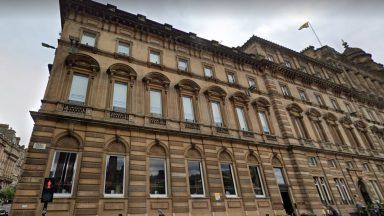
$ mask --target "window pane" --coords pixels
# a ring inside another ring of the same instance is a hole
[[[259,116],[262,128],[264,133],[269,134],[270,134],[269,124],[268,123],[265,112],[258,112],[258,116]]]
[[[55,155],[55,159],[51,170],[50,177],[56,178],[55,179],[55,185],[56,183],[55,193],[67,194],[71,194],[72,192],[72,186],[75,168],[76,158],[76,153],[64,152],[56,152]]]
[[[285,182],[285,180],[283,176],[282,169],[280,168],[274,168],[274,171],[275,175],[278,185],[283,185],[287,184]]]
[[[185,120],[192,120],[193,122],[194,118],[194,114],[193,109],[192,98],[190,97],[182,97],[184,113],[184,116]]]
[[[212,102],[211,105],[214,121],[215,124],[220,124],[220,125],[222,124],[222,120],[220,108],[220,104],[216,102]]]
[[[114,109],[116,107],[121,108],[125,110],[126,109],[127,97],[127,85],[124,83],[119,83],[115,82],[114,84],[113,99],[113,105]]]
[[[213,73],[212,72],[212,68],[208,67],[204,67],[204,73],[206,77],[212,77]]]
[[[165,167],[165,160],[163,159],[157,159],[151,158],[150,161],[150,169],[149,167],[150,175],[150,194],[157,195],[166,195],[166,183],[165,174],[166,176]]]
[[[130,50],[129,44],[121,42],[118,43],[118,48],[117,52],[120,54],[127,55],[129,55],[129,48]]]
[[[259,173],[258,167],[256,166],[250,166],[249,169],[253,186],[253,188],[255,195],[263,196],[264,194],[264,193],[261,180]]]
[[[188,61],[184,59],[179,59],[178,62],[178,69],[184,71],[188,71]]]
[[[232,172],[232,165],[227,163],[222,163],[221,166],[221,171],[223,180],[225,195],[236,195],[236,191],[235,189],[233,177]]]
[[[123,194],[124,176],[124,157],[122,156],[109,156],[109,158],[107,162],[106,172],[105,189],[105,194]]]
[[[73,76],[70,93],[69,98],[70,101],[72,101],[84,103],[86,98],[88,82],[88,77],[79,75],[73,75]]]
[[[255,86],[255,83],[253,79],[248,79],[248,83],[249,87]]]
[[[228,82],[231,83],[235,83],[235,77],[233,73],[228,73],[227,77],[228,75]]]
[[[162,116],[162,107],[161,96],[161,92],[159,91],[151,90],[150,93],[150,110],[151,114],[156,114]]]
[[[95,45],[96,35],[91,33],[85,32],[84,32],[81,39],[81,44],[82,44],[94,47]]]
[[[160,64],[160,54],[159,52],[151,51],[150,54],[150,62],[156,64]]]
[[[243,108],[237,107],[236,108],[236,112],[238,117],[240,128],[241,130],[248,131],[248,127],[246,121]]]
[[[199,161],[188,161],[189,182],[190,190],[190,194],[193,195],[204,195],[203,181],[201,169],[201,162]]]

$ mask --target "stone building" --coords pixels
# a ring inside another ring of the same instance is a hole
[[[168,215],[280,215],[286,212],[322,214],[325,205],[332,205],[343,214],[356,211],[355,204],[360,203],[366,205],[383,198],[384,173],[383,106],[384,82],[382,65],[374,62],[369,54],[358,48],[351,48],[345,43],[345,51],[340,53],[327,46],[317,49],[310,47],[298,52],[253,35],[242,47],[231,48],[174,28],[168,24],[160,24],[143,16],[124,12],[111,5],[106,5],[86,0],[62,0],[60,4],[62,30],[41,108],[30,113],[35,123],[29,145],[23,176],[18,186],[11,213],[15,215],[40,215],[43,206],[39,201],[44,177],[56,177],[56,190],[54,202],[48,205],[48,215],[157,215],[159,210]]]
[[[22,165],[24,161],[25,157],[25,151],[24,146],[19,145],[20,137],[16,137],[16,132],[6,124],[0,124],[0,189],[9,186],[15,186],[18,182],[21,176],[22,170]]]

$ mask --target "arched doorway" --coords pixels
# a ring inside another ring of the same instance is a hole
[[[370,197],[367,189],[365,184],[364,183],[361,178],[358,181],[358,186],[361,193],[366,204],[368,205],[372,203],[372,201]]]

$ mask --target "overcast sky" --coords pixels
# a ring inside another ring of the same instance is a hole
[[[308,19],[312,24],[324,45],[329,45],[342,52],[341,38],[347,41],[351,47],[360,47],[372,54],[375,61],[384,63],[384,11],[384,1],[328,0],[282,1],[261,1],[219,0],[215,1],[201,0],[123,0],[98,0],[99,2],[112,4],[123,10],[136,14],[144,14],[147,18],[158,22],[171,24],[175,28],[188,32],[194,32],[199,36],[210,40],[214,39],[225,45],[232,47],[240,46],[249,39],[253,34],[300,52],[309,45],[320,46],[310,29],[297,30]],[[0,0],[0,123],[6,123],[15,129],[23,145],[28,144],[33,126],[33,121],[29,114],[30,110],[37,111],[40,106],[48,78],[47,64],[52,62],[54,57],[54,50],[41,47],[41,41],[56,46],[60,31],[60,18],[58,0]]]

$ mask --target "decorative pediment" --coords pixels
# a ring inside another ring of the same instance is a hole
[[[257,107],[264,107],[262,108],[270,107],[271,105],[269,101],[265,98],[264,97],[260,97],[256,99],[252,102],[252,106],[253,105]]]
[[[147,84],[150,84],[159,85],[165,88],[168,88],[170,83],[170,80],[164,74],[157,72],[150,72],[143,78],[143,82]]]
[[[125,78],[128,78],[129,80],[133,80],[137,78],[137,74],[134,69],[127,65],[125,64],[117,63],[112,65],[111,65],[107,71],[108,74],[112,76],[117,76]]]
[[[337,117],[333,114],[331,113],[328,113],[324,114],[323,118],[327,121],[332,122],[336,122],[337,121]]]
[[[306,113],[309,117],[316,118],[320,118],[321,116],[321,114],[317,109],[311,108],[307,110]]]
[[[232,161],[232,158],[230,154],[226,151],[223,151],[221,152],[219,157],[220,161]]]
[[[367,126],[366,123],[362,122],[364,121],[358,120],[354,122],[354,124],[356,128],[361,130],[365,130]]]
[[[299,114],[303,112],[303,110],[298,104],[294,103],[291,104],[287,106],[287,110],[291,113],[294,113]]]
[[[78,68],[86,70],[93,72],[98,72],[100,71],[100,67],[98,62],[92,57],[91,56],[79,53],[75,54],[69,54],[66,59],[65,62],[66,65],[70,68]]]
[[[217,86],[211,86],[206,90],[205,90],[204,94],[209,97],[217,97],[223,100],[224,101],[227,94],[221,87]]]
[[[344,116],[340,118],[339,122],[346,125],[351,125],[353,123],[350,117],[348,116]]]
[[[175,85],[175,88],[180,91],[184,91],[195,92],[193,93],[198,94],[200,90],[200,86],[195,82],[189,79],[184,79],[180,81],[179,82],[179,83]]]
[[[245,93],[238,91],[234,93],[230,96],[230,98],[229,99],[235,102],[237,102],[241,103],[246,104],[248,103],[250,99],[249,98]]]

